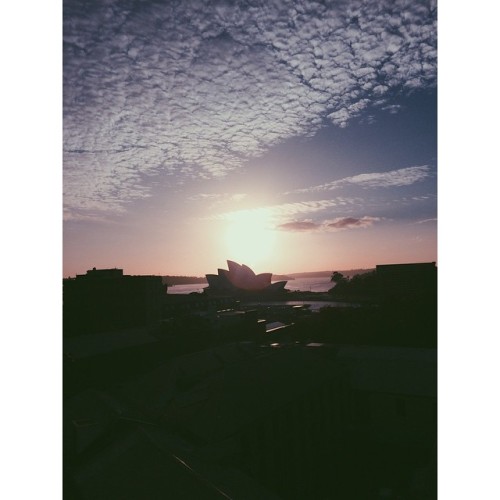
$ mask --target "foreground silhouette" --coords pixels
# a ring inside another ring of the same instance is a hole
[[[306,498],[409,498],[422,500],[436,498],[437,370],[437,346],[435,281],[409,288],[400,275],[413,275],[414,268],[389,268],[385,289],[378,269],[372,276],[349,280],[351,288],[335,291],[365,299],[346,307],[325,307],[314,314],[308,307],[247,300],[236,295],[168,295],[157,279],[132,279],[119,270],[94,270],[64,284],[65,325],[63,377],[64,391],[64,494],[66,499],[219,498],[299,499]],[[120,300],[105,294],[114,289]],[[365,283],[366,287],[353,286],[357,281]],[[148,300],[158,305],[147,308]],[[140,313],[126,310],[135,306]],[[122,284],[128,292],[118,291]]]

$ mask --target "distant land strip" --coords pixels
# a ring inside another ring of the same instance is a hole
[[[308,278],[312,278],[331,277],[334,271],[336,271],[342,274],[346,277],[350,278],[355,275],[370,272],[376,269],[362,269],[340,270],[335,269],[330,271],[305,272],[301,273],[292,273],[288,275],[289,279]]]
[[[302,278],[319,278],[330,277],[334,271],[316,271],[318,272],[313,272],[291,273],[286,275],[272,274],[272,281],[277,281],[292,280]],[[185,284],[207,284],[206,277],[186,276],[176,276],[164,275],[162,278],[163,284],[170,286]],[[338,271],[346,277],[350,278],[355,275],[373,271],[375,269],[355,269],[351,270],[342,270]]]

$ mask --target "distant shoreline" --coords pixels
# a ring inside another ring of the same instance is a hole
[[[326,278],[331,276],[333,271],[318,271],[316,272],[303,272],[299,273],[277,274],[272,274],[272,281],[290,281],[303,278],[305,279],[309,278]],[[194,284],[208,284],[206,277],[186,276],[178,276],[164,275],[162,276],[163,283],[169,286]],[[353,269],[337,271],[349,278],[355,275],[373,271],[375,269]]]

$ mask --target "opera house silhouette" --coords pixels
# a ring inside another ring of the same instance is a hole
[[[262,293],[272,293],[283,292],[287,281],[280,281],[273,283],[271,281],[272,277],[272,273],[262,273],[256,275],[251,268],[243,264],[241,265],[231,260],[227,260],[228,270],[218,268],[218,274],[206,274],[206,278],[209,285],[207,292],[214,294]]]

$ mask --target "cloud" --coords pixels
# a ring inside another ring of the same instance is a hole
[[[238,220],[242,219],[246,220],[252,217],[258,218],[260,220],[267,219],[274,222],[278,225],[284,220],[297,217],[306,214],[312,214],[338,207],[344,209],[346,205],[357,203],[357,200],[353,198],[338,198],[326,200],[307,201],[274,205],[219,213],[208,217],[209,219],[226,220]]]
[[[379,187],[390,187],[407,186],[423,180],[430,176],[430,168],[427,164],[422,166],[416,166],[394,170],[388,172],[359,174],[355,176],[344,179],[342,183],[349,184],[356,184],[361,186],[370,188]]]
[[[189,200],[196,201],[202,200],[203,201],[212,201],[215,203],[234,202],[238,202],[243,200],[249,196],[245,193],[200,193],[195,195],[188,197]]]
[[[132,0],[110,0],[105,2],[75,0],[64,3],[64,202],[68,212],[92,210],[118,212],[126,210],[127,201],[151,196],[151,179],[158,174],[171,176],[172,182],[180,184],[196,179],[220,178],[241,166],[244,161],[289,138],[314,134],[326,118],[342,128],[394,90],[433,87],[436,82],[436,23],[435,2],[421,2],[359,0],[333,2],[326,5],[308,0],[256,3],[194,0],[189,2],[136,2]]]
[[[353,209],[357,211],[363,208],[364,202],[358,198],[339,198],[334,199],[281,204],[255,208],[225,212],[206,217],[210,219],[232,221],[256,221],[270,229],[294,232],[326,231],[330,232],[351,229],[360,229],[367,228],[384,219],[382,217],[366,216],[359,217],[351,216],[334,217],[335,212],[341,211],[345,214]]]
[[[437,222],[437,218],[429,218],[431,219],[427,219],[416,221],[415,224],[435,223]]]
[[[361,218],[353,218],[349,217],[337,218],[330,222],[326,224],[328,228],[337,229],[335,230],[349,229],[366,228],[370,226],[375,222],[379,221],[381,219],[376,217],[365,216]]]
[[[350,229],[357,229],[369,227],[381,219],[377,217],[365,216],[361,218],[343,217],[339,217],[329,221],[314,222],[312,221],[294,221],[281,224],[276,227],[277,229],[294,232],[307,231],[336,231]]]
[[[358,185],[365,188],[381,188],[407,186],[424,180],[431,175],[431,170],[429,165],[422,165],[393,170],[386,172],[365,173],[345,178],[320,185],[310,187],[296,190],[284,194],[301,193],[308,193],[313,192],[334,190],[347,185]]]
[[[313,222],[309,221],[296,221],[292,222],[281,224],[276,228],[282,230],[295,232],[306,231],[311,231],[320,229],[322,226],[321,224],[317,224]]]
[[[389,111],[390,114],[396,114],[400,111],[401,107],[401,105],[391,104],[393,105],[388,105],[383,107],[382,109],[388,111]]]

